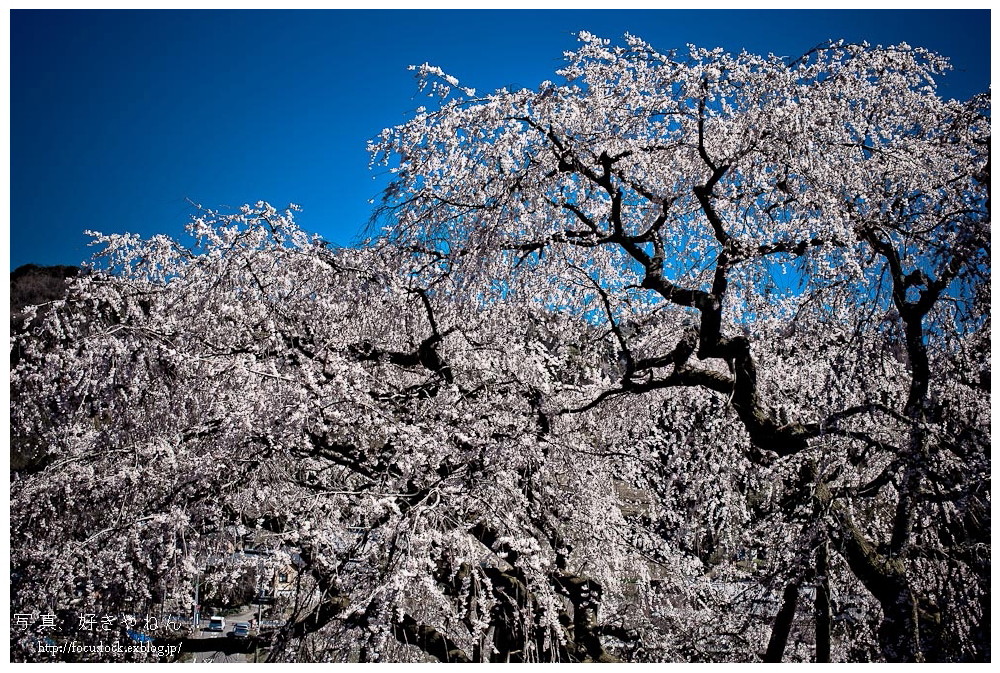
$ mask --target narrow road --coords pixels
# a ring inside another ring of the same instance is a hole
[[[256,607],[245,607],[240,613],[226,616],[226,626],[223,632],[207,630],[210,614],[201,619],[201,625],[192,633],[192,638],[200,640],[218,640],[217,650],[196,651],[192,653],[194,663],[217,663],[221,662],[240,663],[248,661],[248,656],[252,662],[253,654],[237,650],[245,650],[249,648],[249,642],[241,639],[236,639],[229,635],[235,623],[242,622],[248,622],[253,618],[256,622],[258,611]],[[256,629],[251,633],[256,636]]]

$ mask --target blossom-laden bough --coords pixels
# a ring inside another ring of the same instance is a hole
[[[137,611],[225,587],[246,559],[219,547],[229,530],[251,531],[258,544],[301,565],[299,588],[282,627],[260,642],[274,660],[606,661],[611,660],[985,660],[989,651],[989,100],[945,101],[934,90],[945,60],[920,49],[832,43],[794,61],[697,49],[665,54],[630,36],[621,47],[584,33],[556,83],[480,96],[431,65],[416,70],[439,102],[371,142],[373,155],[393,173],[376,221],[385,228],[368,246],[337,251],[296,229],[290,213],[259,204],[232,215],[204,213],[190,226],[191,242],[104,236],[105,271],[82,275],[34,333],[17,338],[11,426],[28,466],[12,475],[12,603],[17,613]]]

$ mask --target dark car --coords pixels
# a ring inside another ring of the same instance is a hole
[[[250,628],[249,624],[244,622],[235,623],[232,630],[229,634],[231,637],[238,638],[246,638],[249,636]]]

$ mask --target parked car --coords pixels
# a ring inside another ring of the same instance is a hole
[[[232,630],[229,634],[231,637],[238,638],[246,638],[249,636],[250,628],[249,624],[244,622],[235,623]]]
[[[148,635],[141,632],[135,630],[129,629],[126,633],[131,640],[141,643],[153,642],[154,638]]]
[[[208,630],[221,632],[225,630],[226,621],[224,617],[216,615],[211,617],[209,621]]]

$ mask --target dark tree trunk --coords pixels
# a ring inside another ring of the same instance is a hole
[[[782,604],[776,616],[767,649],[764,658],[764,662],[771,663],[779,663],[782,659],[795,613],[799,590],[799,584],[797,580],[786,586],[783,595]]]
[[[815,597],[816,663],[829,663],[831,656],[831,616],[827,544],[825,540],[818,548],[816,552],[816,565],[815,570],[816,578]]]

